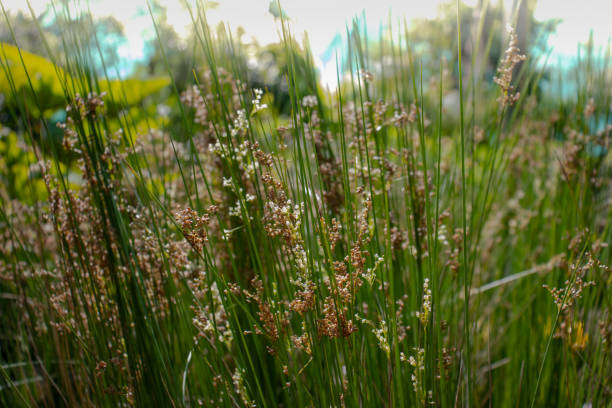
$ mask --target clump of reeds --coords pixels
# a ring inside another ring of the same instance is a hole
[[[591,120],[610,117],[610,87],[603,86],[609,75],[592,73],[583,95],[574,102],[534,92],[540,79],[537,62],[520,53],[513,30],[493,82],[487,81],[476,67],[462,73],[461,31],[448,45],[458,47],[458,62],[436,61],[440,69],[429,78],[405,28],[391,25],[374,54],[357,23],[348,34],[347,78],[334,92],[324,92],[316,82],[311,58],[298,47],[281,16],[281,49],[288,61],[283,73],[290,103],[289,115],[278,111],[272,92],[249,84],[239,42],[209,29],[203,7],[191,9],[197,45],[203,58],[194,69],[195,83],[182,91],[172,85],[172,119],[144,129],[136,125],[134,109],[114,115],[112,106],[121,106],[122,96],[100,92],[100,80],[87,72],[88,56],[79,54],[79,36],[67,30],[64,71],[65,119],[60,125],[62,143],[54,144],[30,124],[48,124],[43,112],[35,116],[14,87],[16,125],[21,149],[31,153],[29,183],[44,180],[44,200],[27,204],[0,187],[0,282],[4,329],[0,344],[0,402],[7,406],[474,406],[603,406],[611,402],[610,248],[612,214],[609,149],[610,129],[589,126]],[[4,78],[13,85],[16,79],[0,51]],[[459,121],[454,118],[447,101],[458,93]],[[559,106],[567,113],[559,135]],[[459,77],[450,76],[457,62]],[[30,81],[27,92],[37,94]]]

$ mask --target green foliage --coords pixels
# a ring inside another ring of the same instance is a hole
[[[31,204],[43,199],[47,195],[39,173],[33,168],[36,161],[34,154],[28,149],[18,137],[16,133],[7,128],[2,128],[0,131],[0,169],[0,179],[5,188],[5,192],[25,203]]]
[[[0,92],[5,95],[13,95],[26,98],[26,104],[32,108],[35,114],[41,115],[47,109],[60,107],[65,99],[62,84],[70,80],[64,71],[43,57],[19,49],[15,46],[0,42],[0,58],[2,70],[0,85]],[[42,112],[38,112],[39,106]]]
[[[124,106],[131,106],[138,105],[146,98],[157,93],[172,83],[168,77],[160,77],[158,78],[151,78],[143,79],[129,78],[125,80],[100,80],[98,85],[101,92],[105,92],[114,95],[114,99]]]

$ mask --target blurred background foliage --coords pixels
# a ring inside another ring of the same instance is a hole
[[[145,41],[143,60],[135,61],[128,75],[120,75],[121,57],[118,50],[126,41],[123,26],[113,17],[94,18],[90,13],[73,13],[68,0],[63,0],[49,7],[40,15],[7,12],[5,21],[0,22],[0,32],[2,71],[0,75],[0,124],[7,134],[20,134],[25,128],[34,128],[39,136],[52,142],[49,150],[61,150],[61,134],[56,125],[65,120],[65,92],[62,83],[68,81],[94,81],[100,92],[108,92],[107,111],[110,128],[119,129],[122,114],[127,112],[136,129],[141,133],[163,122],[180,139],[181,127],[176,95],[199,81],[206,56],[203,32],[194,28],[203,26],[196,20],[187,37],[183,39],[168,21],[167,10],[154,0],[146,12],[154,19],[156,34]],[[456,59],[456,12],[454,3],[440,8],[440,18],[405,22],[407,44],[397,43],[395,49],[384,48],[391,37],[400,34],[389,29],[389,24],[381,24],[378,36],[369,35],[365,16],[359,17],[331,42],[324,59],[339,58],[339,78],[348,79],[357,72],[350,62],[346,39],[367,44],[369,61],[362,62],[374,75],[383,94],[375,96],[385,99],[385,85],[393,82],[395,76],[407,76],[392,66],[392,53],[402,53],[409,47],[415,54],[401,57],[413,59],[424,78],[433,78],[424,95],[425,106],[434,107],[437,102],[436,78],[441,58],[448,62]],[[291,114],[291,96],[287,82],[289,66],[295,71],[295,88],[301,96],[321,94],[319,75],[307,46],[293,39],[290,48],[278,43],[262,45],[256,41],[244,42],[244,30],[239,27],[230,36],[220,24],[215,32],[216,64],[247,80],[247,87],[265,89],[267,103],[287,119]],[[486,92],[492,95],[496,92],[492,80],[503,51],[506,38],[504,21],[516,25],[519,38],[519,48],[532,55],[530,71],[545,79],[550,76],[546,64],[535,65],[548,52],[547,40],[559,21],[538,21],[534,18],[535,0],[522,1],[513,15],[501,5],[482,1],[475,7],[461,5],[462,47],[465,80],[476,77],[488,79]],[[443,81],[447,131],[456,126],[458,103],[457,68],[444,71]],[[68,46],[63,28],[70,26],[71,35],[78,33],[78,53],[81,59],[82,78],[70,78],[62,68]],[[28,164],[1,156],[2,178],[20,180],[27,176]],[[11,151],[18,149],[19,137],[2,137],[2,143]],[[282,11],[271,1],[269,12],[275,16],[280,30]],[[32,118],[16,117],[18,104],[28,107]],[[349,80],[343,80],[340,85],[345,96],[354,91]],[[561,107],[557,128],[562,129],[568,108]],[[491,109],[479,111],[486,116],[497,108],[493,98],[487,98]],[[156,112],[160,123],[151,123],[149,112]],[[530,95],[540,95],[541,90],[535,89]],[[206,7],[214,8],[217,3],[209,2]],[[44,117],[46,122],[29,120]],[[19,188],[9,190],[15,195]],[[403,92],[413,92],[407,86]],[[546,81],[537,81],[538,86]]]

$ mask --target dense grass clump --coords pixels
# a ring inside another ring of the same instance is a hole
[[[248,48],[227,32],[208,28],[203,7],[189,8],[193,21],[193,80],[175,76],[160,24],[154,19],[166,77],[110,81],[102,52],[82,43],[78,24],[64,26],[61,53],[55,53],[38,25],[47,59],[24,51],[4,9],[4,18],[15,45],[0,45],[1,78],[5,101],[2,111],[0,213],[0,406],[208,406],[212,407],[551,406],[603,407],[612,404],[611,226],[612,218],[612,163],[610,157],[612,77],[609,54],[587,48],[563,77],[571,95],[556,86],[556,69],[547,68],[546,57],[521,48],[521,32],[507,31],[484,7],[489,33],[476,17],[466,34],[463,9],[455,10],[454,36],[425,48],[406,24],[390,23],[372,40],[357,19],[347,30],[346,55],[338,55],[340,87],[332,91],[321,88],[309,52],[294,40],[282,15],[278,19],[282,42],[273,50],[281,76],[271,87],[247,65]],[[497,65],[488,66],[494,35],[503,44]],[[92,18],[63,8],[64,21]]]

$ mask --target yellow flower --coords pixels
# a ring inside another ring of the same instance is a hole
[[[583,322],[579,321],[574,324],[573,331],[574,333],[572,347],[575,350],[583,350],[586,346],[588,339],[588,333],[584,333],[584,327]]]

